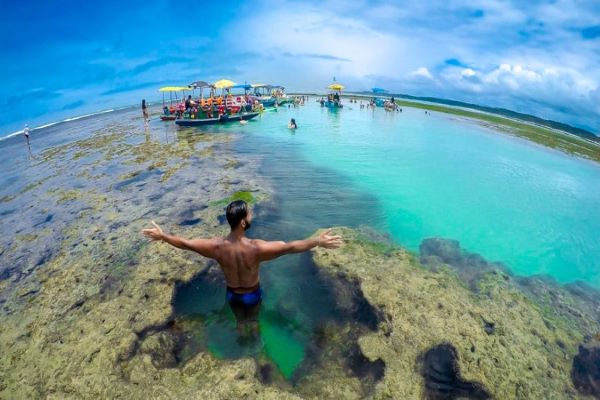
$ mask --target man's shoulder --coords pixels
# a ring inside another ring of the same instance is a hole
[[[260,239],[248,239],[249,241],[248,243],[253,246],[258,247],[262,246],[267,243],[267,241]]]

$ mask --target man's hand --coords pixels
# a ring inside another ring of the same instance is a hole
[[[343,243],[341,235],[330,235],[332,229],[328,229],[320,234],[318,241],[318,246],[329,249],[335,249],[340,247]]]
[[[143,230],[143,234],[152,240],[161,240],[165,237],[164,236],[162,229],[154,222],[156,221],[151,221],[151,222],[154,227],[154,228],[145,229]]]

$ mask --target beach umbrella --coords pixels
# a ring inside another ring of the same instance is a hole
[[[344,89],[345,87],[342,85],[338,83],[334,83],[328,86],[328,88],[332,90],[340,90],[340,91]]]
[[[236,85],[236,83],[230,80],[224,79],[216,82],[215,82],[213,86],[218,89],[227,89],[232,87]]]

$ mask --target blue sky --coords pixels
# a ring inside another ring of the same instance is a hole
[[[4,2],[0,18],[1,79],[0,92],[0,136],[22,128],[24,123],[38,125],[95,111],[138,103],[143,99],[159,101],[158,87],[169,84],[186,84],[192,81],[227,78],[240,82],[263,82],[285,85],[289,90],[323,90],[334,75],[351,90],[364,90],[376,86],[407,94],[441,97],[506,108],[564,122],[600,133],[600,1],[469,1],[463,0],[383,2],[373,1],[231,2],[115,1],[88,2],[56,0],[52,1]]]

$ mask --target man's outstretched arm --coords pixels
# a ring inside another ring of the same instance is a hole
[[[312,238],[288,242],[278,241],[266,241],[258,240],[256,241],[259,251],[259,261],[266,261],[271,260],[286,254],[299,253],[307,251],[318,246],[330,249],[334,249],[340,247],[342,243],[342,237],[338,235],[330,235],[332,229],[328,229],[317,238]]]
[[[146,236],[153,240],[163,241],[175,247],[186,250],[194,251],[205,257],[214,258],[214,253],[216,246],[216,241],[213,239],[194,239],[190,240],[164,233],[160,227],[153,221],[151,221],[154,228],[144,229],[143,232]]]

